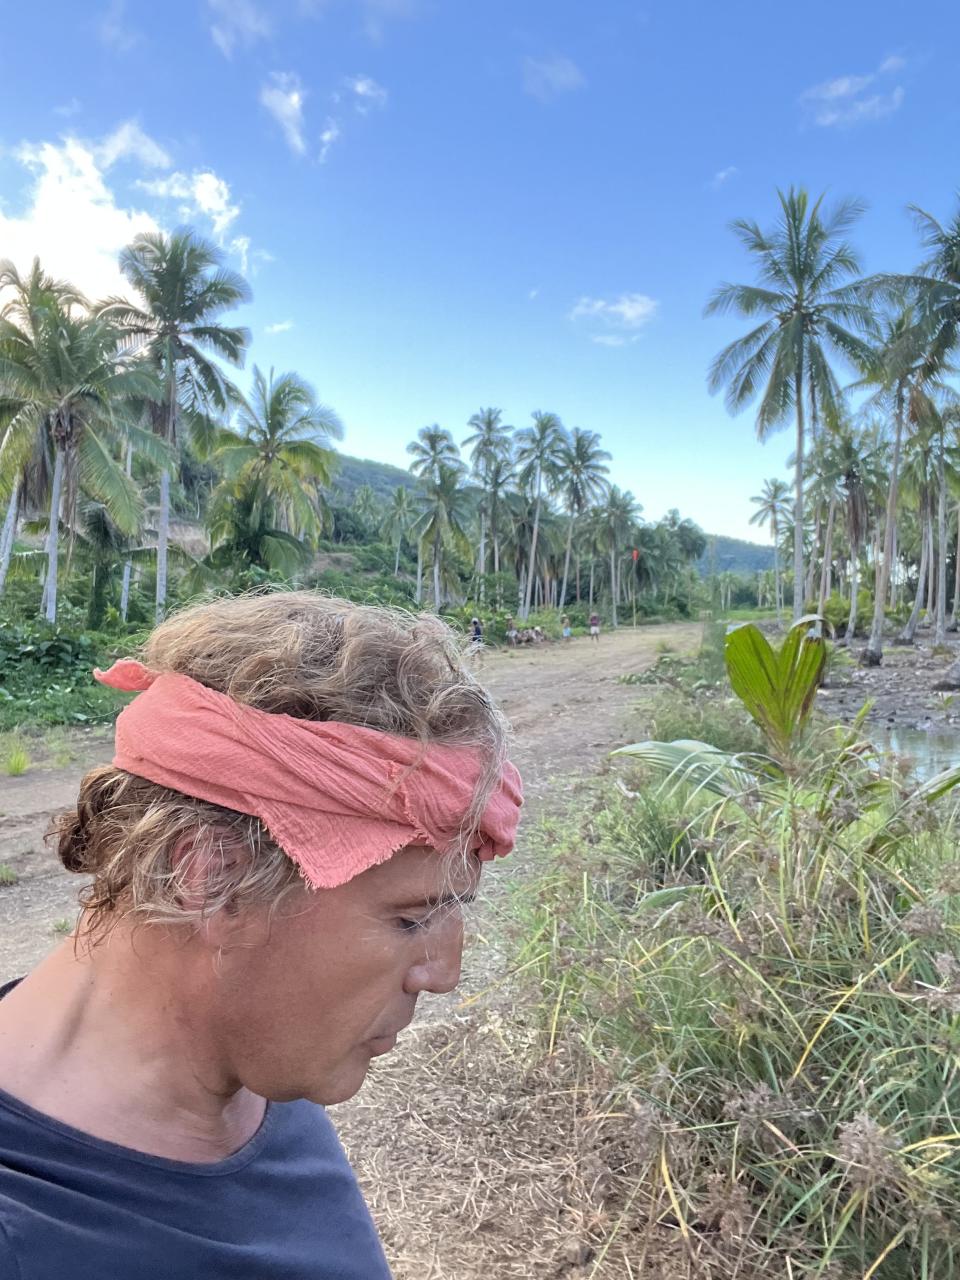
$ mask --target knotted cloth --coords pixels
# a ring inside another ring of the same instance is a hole
[[[459,837],[483,767],[477,750],[447,745],[424,746],[416,740],[352,724],[307,720],[249,707],[180,673],[154,673],[137,661],[125,659],[93,675],[101,684],[141,694],[118,714],[113,766],[168,788],[261,819],[273,839],[298,866],[305,880],[314,888],[333,888],[384,861],[404,846],[416,844],[444,850]],[[507,762],[484,810],[471,845],[483,862],[509,853],[513,846],[522,802],[521,780],[515,767]]]

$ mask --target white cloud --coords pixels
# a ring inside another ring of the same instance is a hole
[[[646,295],[638,293],[630,293],[610,301],[597,298],[581,297],[570,312],[570,318],[574,320],[585,319],[602,322],[612,327],[631,330],[639,329],[653,318],[659,306],[658,301]]]
[[[65,118],[72,117],[80,112],[82,104],[78,98],[74,97],[67,102],[53,108],[53,114]]]
[[[729,166],[715,173],[709,184],[712,190],[717,190],[732,178],[737,175],[739,171],[736,166]]]
[[[225,57],[231,58],[237,46],[248,47],[271,33],[271,26],[267,15],[251,0],[206,0],[212,20],[210,28],[211,37]]]
[[[23,271],[36,255],[50,274],[70,280],[93,299],[124,292],[125,285],[117,265],[117,253],[138,234],[159,229],[156,220],[144,210],[121,207],[105,179],[105,168],[95,146],[70,137],[59,143],[24,144],[14,153],[28,175],[24,207],[16,215],[0,210],[0,240],[4,253]]]
[[[524,92],[542,102],[549,102],[561,94],[582,88],[586,83],[585,77],[573,61],[564,55],[556,54],[543,58],[525,57],[522,66]]]
[[[388,96],[387,90],[369,76],[358,75],[354,77],[346,79],[345,83],[355,96],[355,107],[362,114],[366,114],[373,108],[381,108],[385,106]]]
[[[98,24],[98,32],[101,42],[118,53],[127,53],[142,40],[142,34],[126,23],[126,0],[111,0],[106,9],[101,15]]]
[[[324,129],[320,136],[320,150],[318,156],[319,163],[325,163],[332,147],[340,139],[341,131],[338,122],[332,118],[328,118]]]
[[[289,319],[284,321],[275,323],[266,326],[264,332],[269,335],[274,335],[283,333],[289,331],[294,328],[294,322]]]
[[[591,335],[591,341],[596,344],[611,347],[621,347],[632,344],[638,341],[639,335],[628,336],[613,334]]]
[[[896,54],[885,59],[874,73],[855,75],[844,75],[811,87],[801,94],[800,103],[808,119],[820,127],[846,127],[869,121],[879,120],[896,112],[904,101],[905,91],[899,84],[888,90],[877,82],[907,67],[906,61]]]
[[[103,168],[109,168],[120,159],[133,160],[147,168],[168,168],[171,163],[169,155],[157,142],[144,132],[136,121],[128,120],[120,125],[96,146],[96,157]]]
[[[290,148],[297,154],[302,154],[307,150],[304,135],[304,107],[305,95],[298,76],[292,72],[273,72],[268,83],[261,87],[260,102],[279,124]]]
[[[227,182],[210,170],[201,170],[191,174],[175,172],[162,179],[136,182],[139,188],[157,197],[181,201],[179,213],[183,220],[188,220],[202,214],[210,220],[214,232],[220,238],[240,213],[239,205],[232,203],[230,187]],[[236,251],[244,255],[249,248],[249,241],[241,236],[236,243]]]

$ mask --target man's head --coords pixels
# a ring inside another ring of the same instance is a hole
[[[84,936],[96,969],[100,944],[110,935],[110,962],[142,967],[142,981],[163,984],[182,1018],[214,1044],[234,1082],[275,1100],[304,1096],[323,1102],[341,1101],[359,1088],[372,1056],[391,1047],[393,1037],[411,1020],[419,993],[451,990],[458,980],[462,940],[461,901],[474,893],[480,866],[473,854],[412,845],[335,889],[311,890],[259,821],[106,766],[85,777],[76,809],[59,828],[63,865],[94,877],[84,893]],[[142,658],[151,671],[180,673],[259,710],[313,720],[334,720],[416,739],[426,747],[443,744],[471,747],[483,760],[478,792],[491,789],[503,758],[505,725],[482,688],[461,664],[459,646],[440,622],[300,592],[217,601],[174,616],[151,635]]]

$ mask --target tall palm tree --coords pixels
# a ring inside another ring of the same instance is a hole
[[[56,622],[61,520],[69,531],[76,527],[75,515],[81,491],[104,504],[121,533],[131,537],[141,525],[142,497],[116,456],[129,434],[137,432],[134,418],[157,392],[155,380],[142,362],[119,342],[117,329],[104,318],[91,316],[77,305],[78,299],[57,291],[35,292],[30,280],[20,280],[11,264],[0,266],[0,278],[21,295],[15,308],[0,319],[0,382],[19,408],[7,421],[3,444],[9,444],[12,456],[22,455],[25,442],[35,442],[53,455],[43,608],[46,620]]]
[[[526,587],[521,613],[523,620],[529,616],[534,584],[537,548],[544,481],[553,477],[556,472],[561,451],[567,436],[557,414],[539,411],[532,412],[533,426],[519,430],[516,437],[516,454],[522,484],[534,495],[535,509],[527,566]]]
[[[425,545],[431,548],[434,585],[434,605],[438,612],[441,606],[443,575],[442,561],[444,549],[450,547],[465,549],[468,543],[464,526],[465,514],[465,495],[462,485],[464,470],[461,464],[455,466],[442,461],[431,476],[424,481],[424,497],[422,513],[415,527],[415,534],[421,547]]]
[[[135,303],[121,297],[109,300],[101,310],[119,325],[131,341],[139,343],[161,380],[162,395],[151,417],[155,431],[172,447],[176,442],[182,419],[226,410],[235,391],[216,359],[241,367],[250,338],[247,328],[226,325],[220,320],[224,313],[251,299],[249,287],[240,275],[224,267],[221,251],[189,229],[167,235],[161,232],[140,234],[120,255],[120,268],[139,300]],[[160,509],[157,556],[156,618],[161,620],[166,605],[170,501],[170,470],[163,466],[160,477]]]
[[[919,429],[928,420],[932,404],[928,388],[929,370],[925,356],[918,352],[909,334],[916,332],[912,309],[908,306],[886,321],[881,341],[875,349],[869,372],[860,385],[871,385],[877,388],[872,399],[873,405],[891,412],[894,426],[885,512],[883,547],[875,584],[874,610],[870,634],[860,661],[867,665],[879,665],[882,660],[883,632],[887,594],[890,586],[896,541],[901,462],[904,445],[910,433]]]
[[[477,568],[480,584],[480,598],[483,599],[484,579],[486,572],[486,538],[487,524],[490,517],[490,497],[488,482],[489,473],[507,458],[510,452],[512,428],[502,423],[502,410],[493,408],[482,408],[469,419],[467,426],[473,431],[462,443],[463,448],[469,448],[473,476],[481,488],[480,513],[480,532],[478,550]]]
[[[565,607],[575,522],[588,507],[599,502],[605,494],[609,469],[605,464],[611,459],[610,453],[600,447],[600,437],[598,433],[575,427],[561,446],[557,456],[558,474],[558,486],[568,513],[568,525],[562,584],[558,602],[561,609]]]
[[[859,581],[861,550],[868,536],[873,495],[884,480],[883,443],[875,429],[858,430],[844,426],[836,434],[833,445],[843,509],[843,515],[850,560],[850,607],[844,639],[847,644],[853,643],[858,615]]]
[[[757,505],[758,509],[750,518],[750,525],[769,525],[774,554],[775,602],[778,624],[782,624],[783,599],[779,553],[779,533],[781,525],[788,512],[787,503],[789,488],[786,482],[778,478],[772,478],[764,481],[762,493],[751,498],[751,502]]]
[[[395,566],[394,575],[399,577],[399,564],[403,540],[410,529],[416,514],[416,508],[410,490],[404,485],[398,485],[394,491],[380,526],[380,534],[395,546]]]
[[[620,551],[629,543],[641,509],[631,492],[620,490],[618,486],[612,484],[608,489],[603,506],[599,509],[603,540],[610,559],[611,607],[611,620],[613,628],[618,626],[617,604],[620,591],[619,566]]]
[[[215,455],[223,469],[224,484],[251,494],[253,502],[269,503],[277,525],[298,538],[313,538],[321,532],[325,518],[320,490],[331,485],[337,459],[330,440],[342,437],[342,425],[334,411],[319,403],[311,386],[292,371],[277,376],[272,369],[267,377],[254,365],[250,397],[238,396],[236,430],[221,432]]]
[[[413,458],[410,467],[411,472],[422,480],[425,485],[438,484],[443,467],[457,468],[461,465],[459,452],[452,435],[449,431],[435,424],[420,429],[416,439],[407,445],[407,451]],[[422,533],[418,533],[416,539],[418,556],[417,571],[416,602],[420,605],[422,598],[422,585],[424,544]],[[421,529],[422,521],[418,521],[416,528]]]
[[[707,304],[706,315],[733,313],[749,317],[766,316],[758,326],[723,349],[712,362],[708,379],[711,392],[727,386],[726,405],[735,414],[760,396],[756,422],[757,437],[763,440],[793,413],[796,434],[793,567],[795,619],[801,617],[804,605],[803,539],[804,473],[808,408],[829,422],[838,418],[841,392],[829,360],[836,355],[860,368],[870,365],[870,348],[858,334],[872,331],[874,313],[849,280],[859,274],[859,260],[843,236],[864,210],[860,203],[846,200],[830,213],[822,211],[823,196],[812,204],[805,189],[779,191],[780,215],[777,225],[767,232],[750,220],[737,220],[731,227],[748,251],[757,259],[760,285],[720,284]]]

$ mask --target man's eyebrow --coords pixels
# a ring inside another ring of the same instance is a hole
[[[475,890],[462,894],[445,894],[438,897],[428,897],[401,903],[391,903],[392,908],[399,911],[406,910],[434,910],[450,906],[469,905],[475,901],[477,896]]]

